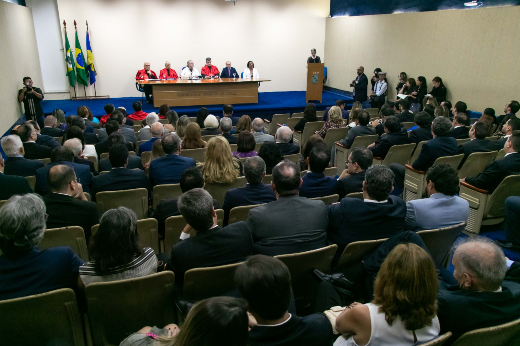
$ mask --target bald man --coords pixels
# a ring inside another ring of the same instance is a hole
[[[139,156],[140,156],[142,152],[149,151],[151,151],[153,146],[154,142],[159,139],[163,137],[164,128],[162,124],[158,122],[151,124],[151,129],[152,137],[148,142],[142,143],[139,147]]]
[[[226,67],[223,69],[220,77],[223,78],[238,78],[240,77],[238,73],[234,67],[232,67],[232,65],[230,61],[227,61],[226,63]]]
[[[367,95],[368,79],[366,75],[364,73],[364,68],[365,67],[361,66],[357,68],[357,76],[355,80],[354,79],[350,85],[350,86],[354,88],[354,101],[356,101],[363,102],[367,100]]]
[[[150,69],[150,65],[149,61],[144,63],[144,67],[142,70],[138,70],[136,77],[135,77],[137,81],[143,80],[154,79],[158,79],[156,74],[155,73],[155,72]],[[151,85],[144,85],[143,87],[148,103],[152,103],[153,99],[152,93],[152,89]]]
[[[171,65],[169,61],[166,61],[165,64],[165,68],[160,71],[160,74],[159,79],[163,80],[164,79],[176,79],[179,77],[174,69],[171,69]]]
[[[182,72],[181,73],[181,77],[186,79],[200,76],[200,74],[198,70],[194,67],[194,63],[192,60],[188,60],[187,62],[187,66],[183,68]]]

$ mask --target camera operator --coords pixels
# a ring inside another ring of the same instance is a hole
[[[44,114],[40,101],[44,98],[43,93],[41,89],[33,86],[33,80],[29,77],[24,77],[23,80],[24,88],[19,90],[18,99],[19,102],[23,102],[25,111],[25,116],[26,120],[36,120],[41,128],[43,128],[44,124],[43,120]]]

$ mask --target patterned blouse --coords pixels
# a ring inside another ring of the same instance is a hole
[[[342,128],[348,126],[343,122],[345,121],[341,121],[341,123],[337,123],[329,120],[323,126],[321,130],[315,132],[315,134],[317,134],[321,136],[324,139],[328,130],[328,129],[335,128]]]

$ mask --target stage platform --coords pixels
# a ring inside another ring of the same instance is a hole
[[[270,120],[273,114],[277,114],[303,112],[306,105],[305,98],[305,91],[293,91],[291,92],[267,92],[259,93],[259,102],[256,104],[248,104],[234,105],[234,116],[240,116],[246,114],[252,117],[262,117]],[[112,103],[116,108],[121,106],[125,108],[129,114],[133,113],[132,103],[136,101],[141,101],[141,97],[127,97],[123,98],[115,98],[96,100],[80,100],[76,101],[66,100],[46,100],[42,101],[42,106],[45,113],[51,113],[56,109],[61,109],[66,112],[66,116],[76,113],[77,108],[82,105],[87,105],[95,116],[101,116],[105,114],[103,107],[108,103]],[[336,100],[340,99],[345,100],[347,109],[350,109],[353,102],[353,98],[341,94],[328,91],[324,91],[323,96],[322,103],[316,103],[317,110],[323,110],[327,107],[334,105]],[[189,107],[176,107],[170,108],[176,111],[180,115],[196,116],[199,106],[191,106]],[[222,116],[222,105],[206,106],[210,113],[218,116]],[[143,111],[147,112],[158,111],[158,109],[144,99],[143,106]]]

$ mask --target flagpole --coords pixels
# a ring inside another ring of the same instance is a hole
[[[109,95],[103,96],[97,96],[96,83],[95,81],[92,85],[94,86],[95,95],[93,97],[91,96],[90,95],[89,99],[109,99],[110,97]],[[90,39],[90,37],[89,33],[89,29],[88,20],[86,20],[87,32],[87,33]],[[92,43],[90,42],[91,47],[92,49]],[[89,38],[89,42],[90,40]]]

